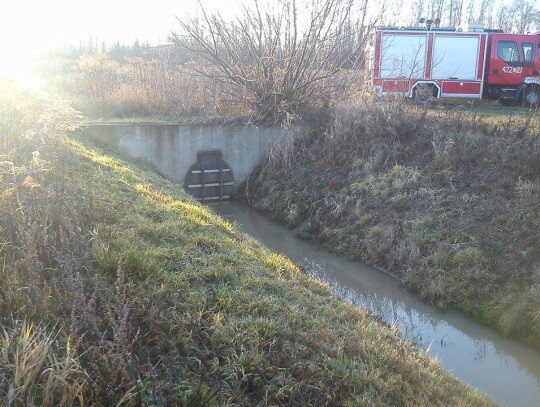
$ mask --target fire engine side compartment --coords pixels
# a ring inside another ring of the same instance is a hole
[[[372,60],[373,66],[371,71],[372,79],[372,90],[379,95],[399,95],[412,97],[416,85],[420,83],[431,84],[439,97],[453,97],[480,98],[482,94],[482,85],[484,77],[484,65],[486,50],[486,33],[472,33],[425,31],[379,30],[376,34],[373,50],[375,54]]]
[[[403,31],[388,31],[384,30],[377,33],[375,40],[372,76],[372,88],[374,92],[380,95],[397,95],[408,96],[413,85],[417,79],[424,77],[426,73],[427,56],[428,33],[416,31],[409,32]]]
[[[484,64],[486,52],[486,42],[487,36],[483,33],[457,33],[447,32],[441,33],[435,32],[433,44],[433,57],[431,62],[433,73],[432,79],[439,85],[441,90],[440,97],[481,98],[484,75]]]

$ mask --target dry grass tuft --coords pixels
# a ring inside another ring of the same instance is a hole
[[[45,329],[24,322],[16,324],[10,331],[0,325],[0,403],[7,406],[39,405],[46,406],[71,406],[75,404],[84,405],[83,386],[86,377],[68,342],[60,350],[55,333],[47,333]]]

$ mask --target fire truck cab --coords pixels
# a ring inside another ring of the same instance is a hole
[[[511,105],[519,102],[527,106],[537,106],[540,101],[540,35],[525,35],[494,33],[488,35],[488,63],[486,67],[486,86],[484,98],[498,99],[504,104]]]
[[[443,29],[428,30],[416,28],[400,29],[378,29],[373,35],[366,60],[371,90],[378,95],[400,95],[413,98],[420,103],[425,103],[434,98],[446,97],[451,98],[497,99],[506,105],[514,105],[518,103],[528,106],[538,106],[540,102],[540,35],[520,35],[486,31],[480,24],[467,27],[462,31]]]

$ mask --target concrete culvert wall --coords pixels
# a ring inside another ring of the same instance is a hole
[[[163,176],[186,187],[186,191],[197,197],[202,197],[201,192],[194,191],[203,187],[188,187],[186,176],[189,171],[200,170],[199,154],[211,153],[205,159],[205,164],[213,165],[212,170],[219,169],[220,162],[230,170],[230,175],[225,171],[221,172],[223,183],[222,198],[229,195],[236,188],[245,181],[253,169],[271,149],[280,149],[302,132],[298,130],[248,126],[183,125],[129,124],[90,125],[86,131],[90,137],[116,148],[131,157],[149,162]],[[217,172],[205,173],[205,184],[215,184],[219,182]],[[202,184],[201,173],[192,173],[195,177],[190,178],[189,185]],[[210,186],[206,185],[205,194],[219,196],[219,191]],[[219,160],[211,154],[217,152],[221,154]],[[234,175],[234,179],[228,177]]]

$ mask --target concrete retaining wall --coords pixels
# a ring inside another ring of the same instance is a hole
[[[161,174],[172,181],[182,184],[189,169],[197,161],[197,153],[205,151],[221,151],[223,160],[232,168],[236,188],[241,182],[245,181],[252,170],[265,154],[273,148],[280,148],[293,139],[300,132],[275,128],[261,128],[250,126],[198,126],[176,125],[120,125],[105,124],[88,126],[86,130],[87,134],[99,141],[116,148],[133,158],[147,161]]]

